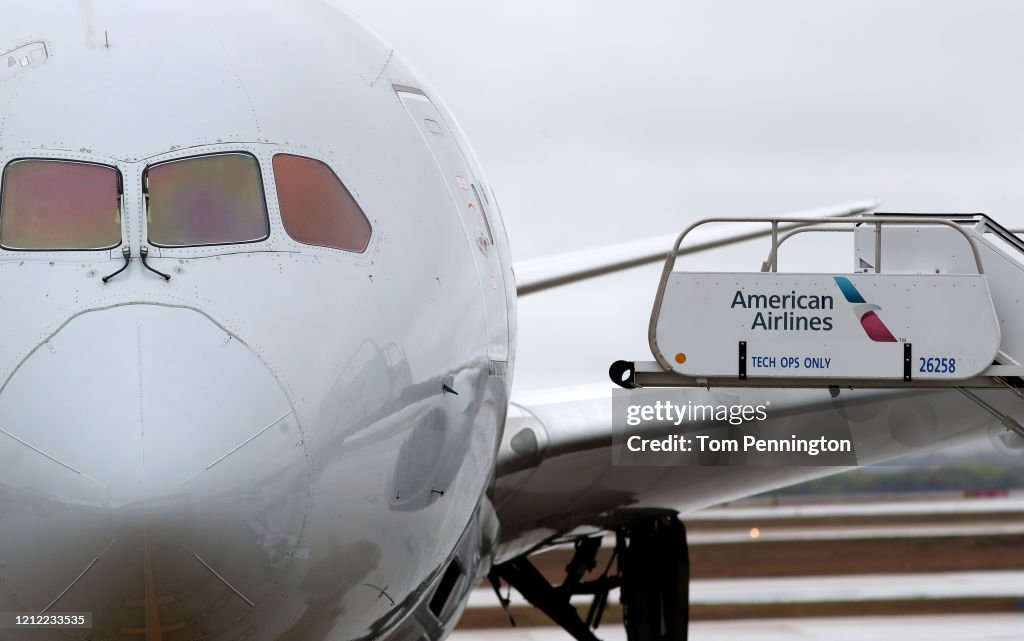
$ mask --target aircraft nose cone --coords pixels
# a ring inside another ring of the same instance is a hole
[[[78,315],[26,357],[0,393],[0,611],[93,612],[93,630],[69,630],[74,638],[111,639],[215,639],[222,630],[243,638],[247,617],[272,594],[296,553],[309,507],[309,473],[302,436],[292,407],[280,383],[255,350],[198,311],[154,305],[129,305]]]

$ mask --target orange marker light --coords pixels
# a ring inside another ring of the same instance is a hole
[[[757,539],[760,535],[760,529],[755,527],[750,530],[750,537],[753,539]]]
[[[675,357],[676,362],[679,364],[683,364],[685,363],[687,359],[685,354],[683,353],[677,353]]]

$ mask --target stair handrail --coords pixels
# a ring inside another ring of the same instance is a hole
[[[938,225],[950,227],[962,235],[970,246],[975,261],[978,275],[984,274],[981,256],[974,238],[960,225],[952,221],[939,218],[901,217],[811,218],[786,217],[712,217],[696,221],[680,233],[666,259],[653,306],[648,333],[649,346],[659,363],[663,360],[656,344],[656,328],[660,316],[668,281],[681,250],[681,246],[687,235],[697,228],[712,223],[771,223],[771,251],[767,263],[772,273],[777,273],[780,223],[786,224],[782,231],[793,231],[807,226],[840,224],[847,225],[871,224],[875,226],[875,273],[880,273],[882,252],[881,228],[886,225]]]

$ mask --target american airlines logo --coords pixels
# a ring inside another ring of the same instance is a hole
[[[897,342],[897,340],[885,325],[876,312],[881,310],[880,306],[867,303],[851,281],[847,277],[836,276],[834,279],[848,302],[854,305],[854,312],[868,336],[872,340],[876,342]]]

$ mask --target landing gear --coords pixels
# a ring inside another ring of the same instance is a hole
[[[617,546],[624,623],[629,641],[686,641],[689,611],[689,558],[684,524],[673,515],[635,522],[618,531]]]
[[[578,641],[599,641],[595,634],[606,611],[609,592],[619,587],[623,620],[629,641],[686,641],[688,621],[689,558],[684,524],[673,514],[661,514],[631,521],[617,529],[615,551],[600,577],[589,581],[583,581],[584,576],[595,569],[601,538],[578,539],[574,556],[566,567],[566,577],[560,586],[553,586],[525,556],[494,567],[489,577],[500,597],[499,584],[503,580],[518,590],[528,602],[542,611]],[[593,599],[584,619],[570,601],[574,595],[593,595]]]

